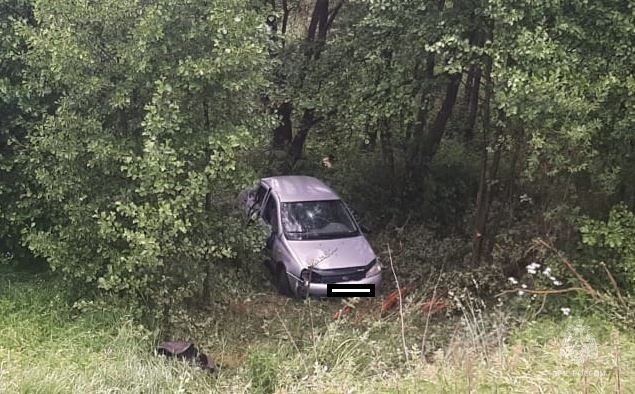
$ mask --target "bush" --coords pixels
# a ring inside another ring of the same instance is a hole
[[[603,262],[614,276],[619,286],[624,288],[629,292],[635,291],[635,215],[624,205],[617,205],[611,211],[606,221],[594,220],[588,218],[581,220],[580,230],[583,244],[591,248],[587,252],[592,256],[591,262],[585,265],[585,269],[590,272],[589,277],[608,279],[601,265]]]

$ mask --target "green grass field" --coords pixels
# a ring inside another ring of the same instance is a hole
[[[323,393],[527,392],[581,393],[635,392],[635,341],[632,335],[619,332],[601,321],[573,317],[559,321],[545,320],[525,324],[510,331],[500,318],[495,322],[459,316],[434,318],[426,335],[430,351],[423,359],[420,352],[425,323],[415,308],[405,307],[404,338],[408,354],[406,361],[401,334],[401,326],[397,313],[381,318],[376,312],[377,301],[361,303],[347,319],[333,321],[333,313],[341,307],[341,303],[313,301],[309,304],[264,293],[228,304],[217,303],[207,310],[181,316],[175,326],[174,336],[193,340],[213,356],[221,366],[220,374],[211,376],[190,365],[153,356],[152,350],[157,337],[134,322],[122,307],[110,312],[89,311],[79,314],[59,291],[59,282],[46,278],[3,272],[0,284],[0,393],[7,393],[274,393],[318,392]]]

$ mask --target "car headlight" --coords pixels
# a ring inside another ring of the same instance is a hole
[[[375,263],[372,266],[367,272],[366,274],[366,278],[368,278],[377,275],[381,272],[381,264],[379,260],[380,259],[375,259]]]

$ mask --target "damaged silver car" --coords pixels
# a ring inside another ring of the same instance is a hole
[[[257,187],[242,194],[242,202],[249,221],[261,220],[269,227],[271,231],[266,243],[266,248],[275,285],[281,294],[303,297],[307,295],[323,297],[327,295],[327,284],[335,283],[360,284],[374,284],[377,293],[382,283],[381,266],[376,255],[348,207],[335,192],[320,180],[307,176],[278,176],[261,179]]]

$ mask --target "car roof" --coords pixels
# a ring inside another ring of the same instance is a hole
[[[263,178],[262,181],[269,185],[277,195],[281,202],[313,201],[328,200],[339,200],[340,198],[335,192],[324,183],[316,178],[308,176],[275,176],[273,177]]]

